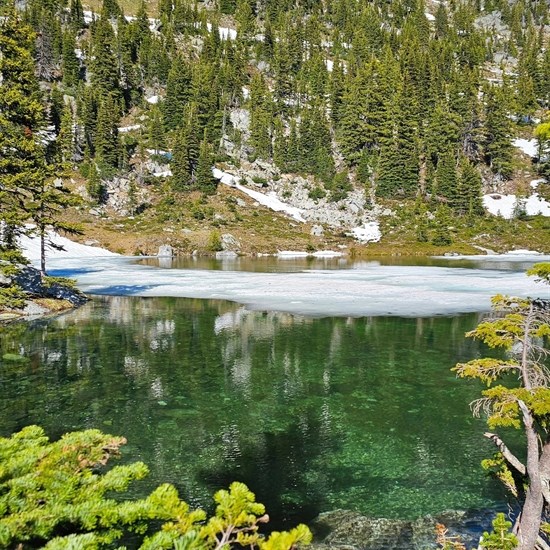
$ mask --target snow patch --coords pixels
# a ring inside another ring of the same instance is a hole
[[[484,207],[493,215],[500,216],[506,219],[511,219],[516,205],[516,195],[511,195],[491,194],[489,195],[484,195],[482,199]]]
[[[261,205],[265,206],[270,209],[277,212],[282,212],[288,215],[297,221],[301,222],[305,222],[303,215],[303,209],[292,206],[279,200],[275,193],[272,191],[266,194],[252,190],[240,184],[233,175],[214,168],[212,171],[214,178],[219,180],[223,184],[236,188],[249,196]]]
[[[378,222],[368,222],[362,226],[356,227],[351,230],[351,235],[359,241],[362,242],[378,242],[381,238],[381,233]]]
[[[170,169],[166,169],[161,171],[155,172],[154,171],[152,175],[155,177],[170,177],[173,175],[171,170]]]
[[[523,153],[531,157],[535,157],[538,156],[538,143],[536,139],[527,140],[522,138],[518,138],[513,140],[512,144],[516,147],[520,149]]]
[[[523,203],[525,207],[527,215],[541,215],[546,217],[550,217],[550,204],[536,193],[527,198]]]
[[[156,104],[159,102],[160,98],[158,95],[154,95],[145,99],[150,104]]]
[[[132,131],[137,130],[141,128],[141,124],[137,124],[135,125],[123,126],[118,128],[118,132],[121,133],[127,133]]]
[[[58,246],[62,246],[65,250],[60,250],[46,249],[46,255],[47,259],[65,259],[84,258],[107,257],[120,257],[120,255],[105,249],[81,244],[64,237],[53,231],[48,231],[48,239]],[[20,239],[20,245],[24,256],[32,262],[39,262],[41,257],[40,248],[40,238],[36,236],[34,237],[22,236]]]
[[[237,31],[234,29],[229,28],[225,27],[218,27],[218,31],[219,33],[220,39],[225,40],[235,40],[237,36]],[[212,25],[211,23],[207,23],[207,29],[210,33],[212,30]]]
[[[527,215],[541,215],[546,217],[550,217],[550,204],[536,193],[526,198],[519,198],[512,194],[508,195],[495,194],[483,195],[483,205],[491,214],[500,216],[506,219],[512,219],[515,208],[524,209]]]
[[[534,189],[537,189],[539,185],[540,184],[545,182],[545,180],[543,179],[535,179],[530,182],[530,187]]]
[[[432,21],[432,23],[436,19],[434,15],[428,12],[425,12],[425,16],[428,21]]]

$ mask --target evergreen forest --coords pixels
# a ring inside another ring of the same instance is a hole
[[[529,193],[528,177],[541,178],[540,194],[547,193],[546,178],[550,169],[550,123],[545,119],[550,99],[549,9],[543,0],[468,0],[437,2],[429,0],[368,1],[350,0],[221,0],[202,2],[191,0],[106,0],[102,2],[77,0],[2,0],[0,126],[2,217],[12,229],[30,219],[39,227],[53,226],[70,232],[74,228],[62,213],[72,206],[69,189],[93,205],[108,205],[113,181],[125,176],[123,215],[137,215],[148,209],[165,222],[181,220],[183,203],[196,221],[223,226],[225,213],[216,219],[216,207],[205,206],[221,187],[212,174],[213,165],[242,175],[250,167],[265,171],[252,177],[253,183],[263,188],[289,174],[282,195],[291,196],[293,183],[300,178],[307,182],[307,198],[348,207],[344,201],[354,189],[363,193],[359,208],[376,216],[378,206],[410,205],[416,241],[448,246],[453,240],[446,228],[454,223],[469,225],[486,215],[482,202],[483,193]],[[536,140],[537,155],[526,159],[512,143],[519,137]],[[233,196],[225,201],[238,223]],[[516,219],[525,213],[518,202]]]

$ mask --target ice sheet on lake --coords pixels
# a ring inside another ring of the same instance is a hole
[[[161,296],[230,300],[245,305],[248,309],[278,311],[311,316],[369,316],[390,315],[414,317],[485,311],[490,308],[490,297],[496,293],[550,298],[550,289],[519,272],[491,269],[470,269],[446,267],[424,267],[381,266],[376,262],[368,262],[343,270],[317,270],[289,273],[263,273],[255,272],[165,269],[137,264],[135,259],[118,257],[103,258],[57,259],[50,260],[49,267],[52,274],[75,277],[81,290],[94,294],[140,296],[150,297]],[[549,261],[550,257],[537,256],[535,261]]]

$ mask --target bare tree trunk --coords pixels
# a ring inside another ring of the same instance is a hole
[[[519,541],[518,550],[534,550],[536,546],[539,535],[544,502],[539,465],[539,453],[538,436],[534,424],[534,420],[527,406],[521,400],[517,402],[522,411],[527,440],[527,459],[526,464],[527,474],[529,482],[518,526],[518,537]]]
[[[40,269],[42,278],[46,276],[46,257],[45,248],[46,250],[45,243],[45,229],[41,227],[40,236]]]

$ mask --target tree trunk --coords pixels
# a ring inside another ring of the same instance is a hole
[[[540,530],[541,520],[544,502],[539,464],[539,454],[538,435],[534,426],[534,420],[525,403],[519,400],[518,404],[523,414],[523,421],[525,428],[527,443],[527,458],[526,465],[528,480],[528,486],[519,522],[518,531],[517,535],[519,540],[518,550],[534,550],[536,546]]]
[[[45,237],[45,229],[41,227],[40,236],[40,270],[42,278],[46,276],[46,270]]]

